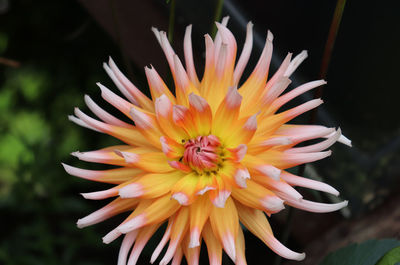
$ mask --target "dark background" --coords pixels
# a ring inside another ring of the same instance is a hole
[[[138,87],[148,91],[143,69],[145,65],[153,64],[163,77],[167,78],[166,61],[150,29],[151,25],[163,30],[168,28],[168,6],[164,1],[92,0],[68,1],[0,0],[0,221],[0,264],[116,264],[119,240],[109,246],[102,244],[101,238],[120,221],[118,217],[98,225],[80,230],[74,226],[77,220],[105,204],[97,201],[85,201],[78,193],[99,190],[107,186],[70,177],[62,170],[61,162],[88,168],[93,166],[73,159],[68,153],[78,150],[94,150],[117,142],[110,137],[78,127],[66,119],[76,105],[84,109],[83,95],[88,94],[101,103],[96,81],[113,88],[102,68],[102,63],[111,55]],[[296,251],[310,250],[313,241],[346,222],[351,223],[367,219],[377,211],[398,201],[400,162],[400,121],[398,76],[400,55],[400,25],[395,1],[384,0],[379,2],[355,0],[347,2],[333,52],[323,96],[325,103],[319,110],[319,124],[341,127],[344,134],[353,140],[353,149],[337,144],[332,157],[307,167],[306,176],[320,178],[341,190],[341,198],[350,200],[349,208],[331,214],[312,214],[295,210],[288,245]],[[310,56],[294,75],[294,84],[317,79],[323,52],[336,1],[299,0],[269,1],[231,1],[225,0],[223,15],[231,15],[229,26],[237,37],[239,52],[242,46],[246,24],[250,19],[255,25],[255,42],[251,65],[255,64],[263,45],[267,29],[274,33],[274,56],[272,70],[276,68],[288,51],[297,53],[306,48]],[[201,74],[204,46],[203,35],[212,29],[215,1],[177,1],[174,47],[180,56],[185,25],[193,24],[193,43],[196,63]],[[268,264],[276,255],[250,234],[246,233],[247,258],[249,264]],[[277,238],[281,236],[285,227],[287,210],[271,218],[271,222]],[[147,264],[155,244],[155,239],[145,249],[138,264]],[[327,202],[335,199],[321,194],[304,191],[305,196],[315,200]],[[380,222],[369,223],[379,231],[374,236],[400,236],[397,234],[379,233]],[[207,263],[206,252],[202,251],[202,265]],[[312,94],[301,97],[300,102],[311,98]],[[309,116],[305,116],[297,122],[306,122]],[[392,231],[400,231],[400,227],[394,227]]]

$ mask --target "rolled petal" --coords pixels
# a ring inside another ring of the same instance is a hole
[[[236,86],[238,86],[241,76],[245,68],[250,57],[253,44],[253,23],[249,22],[247,25],[246,37],[242,52],[237,63],[234,71],[233,84]]]
[[[160,141],[162,149],[162,150],[167,157],[170,158],[174,159],[182,157],[184,153],[184,147],[183,145],[168,137],[164,136],[162,136],[161,138],[160,136]]]
[[[197,185],[199,178],[197,174],[198,173],[192,172],[183,177],[171,188],[172,198],[176,200],[182,205],[186,206],[192,204],[196,196],[198,190],[197,189]]]
[[[136,107],[132,107],[130,111],[130,114],[138,130],[151,144],[157,148],[161,149],[161,145],[159,140],[162,134],[161,135],[161,130],[159,126],[158,125],[156,117],[153,113],[145,112],[141,110]]]
[[[308,163],[323,159],[330,156],[332,152],[330,151],[317,152],[303,153],[285,153],[283,152],[271,150],[257,155],[268,164],[272,165],[277,168],[284,169],[290,168],[301,164]]]
[[[209,264],[212,265],[221,265],[222,259],[222,246],[219,240],[217,239],[215,234],[214,234],[210,224],[210,222],[207,222],[204,227],[203,232],[202,230],[202,235],[207,246],[207,250],[209,259]]]
[[[135,100],[139,105],[141,107],[149,111],[155,112],[154,111],[154,106],[151,100],[147,97],[135,86],[125,77],[119,69],[114,62],[110,56],[109,61],[109,65],[111,69],[119,81],[125,88],[134,98]]]
[[[243,225],[251,232],[265,243],[272,250],[279,255],[285,258],[295,260],[302,260],[306,257],[304,253],[297,253],[292,251],[281,244],[273,235],[271,228],[267,219],[263,212],[258,210],[247,207],[240,204],[237,204],[238,211],[240,220]]]
[[[90,170],[82,169],[70,166],[66,164],[62,163],[65,171],[70,175],[94,181],[115,184],[120,184],[132,179],[132,177],[142,173],[142,170],[135,168],[121,168],[106,170]]]
[[[189,96],[189,109],[192,115],[194,123],[196,127],[196,129],[199,135],[206,135],[210,134],[212,122],[212,112],[210,107],[205,99],[193,93],[192,92]]]
[[[189,78],[192,83],[197,87],[201,86],[200,85],[199,79],[198,79],[194,64],[193,57],[192,46],[191,35],[192,29],[192,25],[190,25],[186,27],[186,29],[184,39],[184,50],[185,62]]]
[[[82,228],[96,224],[101,222],[118,214],[134,208],[137,205],[138,201],[137,199],[125,199],[117,198],[110,203],[100,209],[77,221],[77,227]]]
[[[307,211],[319,213],[323,213],[336,211],[341,209],[347,206],[348,205],[348,201],[343,201],[338,203],[330,204],[329,204],[314,202],[306,200],[293,200],[289,198],[284,198],[287,199],[285,203],[291,206]]]
[[[171,229],[173,222],[171,219],[170,220],[168,223],[168,225],[164,234],[160,242],[155,249],[151,257],[151,259],[150,263],[153,264],[158,257],[161,252],[165,246],[169,239],[171,234]]]
[[[166,195],[159,198],[154,201],[151,205],[146,208],[139,214],[133,212],[133,217],[132,217],[124,223],[117,227],[117,231],[121,233],[127,233],[134,230],[142,227],[149,224],[162,222],[163,221],[175,213],[181,206],[175,201],[170,199],[170,195]]]
[[[226,96],[219,106],[214,118],[212,128],[212,134],[223,139],[227,137],[232,129],[235,125],[238,119],[239,115],[240,107],[242,99],[242,96],[240,95],[235,87],[231,87],[226,95]]]
[[[172,171],[172,169],[169,165],[165,156],[162,152],[157,152],[141,153],[141,154],[133,152],[128,152],[117,149],[115,151],[116,155],[124,160],[124,165],[136,167],[148,172],[163,173]]]
[[[173,257],[176,250],[179,245],[183,239],[184,236],[189,227],[189,211],[188,207],[181,207],[181,208],[177,214],[176,214],[172,225],[171,230],[170,242],[167,250],[163,258],[160,262],[159,265],[164,265],[168,264]]]
[[[99,131],[109,134],[131,145],[136,146],[140,145],[145,146],[149,146],[149,144],[145,137],[133,126],[128,128],[107,124],[94,119],[90,117],[81,111],[77,108],[75,108],[75,115],[81,119],[85,123]]]
[[[173,171],[168,173],[159,173],[147,174],[141,177],[134,182],[125,186],[119,190],[119,194],[121,198],[134,198],[138,197],[145,198],[154,198],[159,197],[169,192],[176,182],[184,176],[184,174],[178,171]]]
[[[145,72],[150,89],[151,95],[154,102],[158,97],[159,97],[163,95],[167,96],[171,102],[175,103],[175,97],[168,88],[167,86],[152,65],[150,68],[146,67],[145,68]]]
[[[213,207],[210,217],[210,222],[212,229],[214,233],[218,239],[222,244],[225,251],[231,259],[232,261],[236,262],[236,256],[235,239],[236,239],[239,227],[238,217],[238,213],[235,204],[231,198],[228,198],[224,208]]]
[[[129,124],[118,119],[113,116],[101,108],[87,95],[85,95],[84,98],[86,104],[92,112],[102,120],[107,123],[113,125],[129,128],[134,127],[133,125]]]
[[[152,235],[153,235],[158,228],[159,228],[160,224],[155,224],[153,225],[149,225],[143,228],[141,228],[137,236],[135,244],[131,251],[127,265],[134,265],[136,264],[141,253],[143,249]]]
[[[286,150],[285,153],[292,153],[290,154],[299,153],[304,153],[317,152],[325,150],[334,144],[339,139],[341,135],[341,131],[340,128],[326,140],[319,143],[302,147],[297,147]]]
[[[284,208],[283,200],[276,196],[274,193],[253,181],[248,179],[247,184],[247,189],[236,189],[232,190],[232,196],[241,203],[249,207],[257,209],[264,211],[268,213],[276,213],[280,211]]]
[[[163,95],[156,99],[155,103],[156,117],[159,125],[163,132],[169,137],[173,139],[179,143],[184,139],[188,139],[188,136],[184,130],[180,127],[175,124],[173,118],[173,105],[167,96]]]
[[[212,206],[207,196],[199,196],[195,202],[189,207],[190,219],[190,233],[189,248],[192,248],[200,246],[200,238],[203,228],[205,224],[208,219],[211,212]]]
[[[118,259],[118,265],[126,265],[126,263],[128,255],[129,252],[136,239],[138,232],[138,230],[135,230],[125,235],[120,248]]]
[[[293,186],[298,186],[312,189],[329,193],[334,195],[337,196],[339,195],[339,191],[327,184],[322,182],[294,175],[288,172],[284,171],[283,171],[281,175],[281,178],[287,182],[289,184]]]

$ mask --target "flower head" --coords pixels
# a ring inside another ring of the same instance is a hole
[[[301,260],[306,255],[289,250],[274,237],[266,216],[281,211],[287,205],[313,212],[328,212],[337,210],[347,205],[346,201],[334,204],[317,203],[303,199],[293,186],[301,186],[338,195],[338,191],[326,184],[291,174],[286,169],[327,157],[332,153],[325,150],[338,140],[350,144],[341,134],[340,130],[314,125],[292,125],[286,123],[299,115],[320,105],[323,101],[315,99],[293,108],[277,113],[281,106],[303,93],[326,83],[322,80],[309,82],[283,94],[290,83],[290,76],[307,56],[305,51],[293,58],[290,52],[272,77],[268,79],[273,37],[269,31],[259,60],[250,76],[239,87],[239,82],[250,55],[252,47],[252,23],[248,24],[247,35],[243,50],[236,64],[236,40],[226,26],[227,18],[221,24],[217,23],[218,33],[213,41],[209,35],[205,35],[206,54],[205,69],[201,82],[197,75],[193,60],[191,40],[191,26],[187,27],[184,43],[185,68],[171,47],[164,32],[153,30],[165,54],[175,82],[175,96],[169,89],[153,67],[145,68],[152,99],[148,98],[125,77],[111,59],[103,66],[126,100],[99,83],[102,97],[130,119],[131,123],[124,122],[103,110],[88,95],[84,98],[89,108],[99,119],[91,118],[76,108],[75,115],[69,119],[82,126],[111,135],[121,140],[124,144],[93,151],[72,153],[81,160],[118,166],[112,169],[97,171],[81,169],[66,165],[65,169],[69,174],[90,180],[115,184],[108,190],[81,194],[86,198],[98,200],[115,197],[109,204],[78,221],[78,228],[95,224],[120,213],[129,212],[127,218],[113,230],[103,237],[103,242],[109,243],[124,234],[119,256],[119,264],[135,264],[143,248],[149,239],[162,224],[166,223],[165,233],[150,259],[153,264],[169,241],[165,255],[161,259],[160,264],[179,264],[184,254],[189,264],[197,264],[202,239],[207,246],[210,264],[220,264],[223,249],[236,264],[245,264],[244,239],[240,223],[278,254],[288,259]],[[313,145],[297,147],[300,142],[319,138],[327,138]]]

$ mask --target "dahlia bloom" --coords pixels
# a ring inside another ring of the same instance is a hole
[[[306,255],[289,250],[274,237],[267,217],[282,210],[287,205],[313,212],[328,212],[337,210],[347,205],[347,201],[334,204],[318,203],[303,199],[294,187],[299,186],[338,195],[338,191],[326,184],[291,174],[286,169],[325,158],[331,154],[327,149],[338,140],[349,145],[349,140],[342,136],[340,130],[314,125],[294,125],[286,123],[299,115],[320,105],[323,100],[315,99],[288,110],[277,113],[280,108],[292,99],[313,88],[325,84],[323,80],[309,82],[284,93],[290,82],[290,76],[307,56],[305,50],[294,58],[290,52],[272,77],[268,79],[273,37],[268,31],[265,45],[259,60],[250,76],[239,87],[239,82],[250,55],[252,47],[252,23],[248,24],[243,51],[236,63],[237,45],[234,36],[226,27],[227,17],[221,24],[217,23],[218,32],[214,40],[205,34],[206,55],[204,72],[201,82],[196,73],[193,60],[191,38],[191,26],[187,27],[184,42],[185,69],[169,43],[165,32],[152,29],[166,56],[175,84],[175,96],[169,89],[153,67],[145,68],[152,99],[148,98],[125,77],[111,59],[103,67],[126,99],[119,96],[98,82],[103,99],[127,116],[132,122],[128,123],[113,116],[102,109],[86,94],[85,101],[88,107],[100,120],[92,118],[75,107],[75,116],[69,116],[70,120],[82,126],[117,137],[123,144],[94,151],[71,153],[81,160],[118,166],[107,170],[86,170],[63,164],[69,174],[89,180],[115,184],[111,189],[82,194],[84,198],[95,200],[116,198],[104,207],[76,222],[80,228],[95,224],[123,212],[130,213],[122,223],[103,237],[104,243],[109,243],[124,234],[117,264],[135,264],[148,239],[164,224],[164,235],[151,258],[151,263],[155,262],[164,247],[169,243],[165,254],[160,260],[160,264],[180,264],[183,255],[189,264],[198,264],[200,248],[203,239],[207,247],[210,265],[221,264],[222,250],[237,264],[246,264],[244,238],[241,224],[261,240],[277,254],[289,259],[302,260]],[[301,142],[320,138],[327,138],[315,144],[298,147]]]

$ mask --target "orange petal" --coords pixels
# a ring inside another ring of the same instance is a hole
[[[211,227],[210,222],[207,222],[204,227],[202,233],[202,235],[207,246],[207,250],[209,259],[209,264],[212,265],[221,265],[222,259],[222,246],[220,242],[216,237]]]
[[[173,256],[177,248],[180,244],[182,241],[185,234],[189,227],[189,211],[188,207],[181,207],[179,211],[180,212],[177,212],[174,218],[171,229],[170,243],[166,252],[159,264],[161,265],[165,265],[169,263]]]
[[[209,196],[198,196],[194,203],[189,206],[190,218],[190,239],[188,243],[189,248],[192,248],[200,246],[201,234],[205,223],[209,217],[211,210],[212,205],[208,197]]]
[[[159,97],[163,95],[163,94],[167,96],[171,102],[173,102],[174,105],[176,99],[162,79],[152,65],[150,68],[146,67],[145,68],[145,72],[150,89],[151,94],[153,101],[153,102]]]
[[[233,147],[237,146],[241,144],[246,144],[250,142],[254,135],[257,130],[257,117],[258,113],[248,117],[247,117],[238,121],[236,126],[226,138],[225,142],[228,147]]]
[[[172,198],[178,201],[181,205],[185,205],[185,206],[189,205],[193,202],[196,197],[197,189],[196,190],[199,179],[198,173],[192,172],[183,177],[171,188]]]
[[[180,105],[174,105],[173,108],[173,113],[172,115],[174,123],[176,124],[184,130],[189,137],[189,138],[193,138],[197,136],[198,135],[196,125],[195,127],[194,119],[189,109],[184,106]]]
[[[197,132],[200,135],[206,135],[210,134],[211,127],[212,121],[212,112],[210,107],[205,99],[193,93],[192,92],[189,96],[189,109],[192,115],[195,126],[196,126]]]
[[[190,239],[189,235],[186,235],[181,245],[186,258],[187,262],[188,265],[199,265],[199,261],[200,251],[201,245],[194,247],[190,247],[189,245]]]
[[[133,126],[128,128],[104,123],[94,119],[90,117],[81,111],[77,108],[75,108],[75,113],[79,119],[85,123],[101,132],[106,133],[131,145],[136,146],[149,146],[148,140]]]
[[[138,199],[126,199],[116,198],[116,199],[100,209],[77,221],[77,225],[79,228],[83,228],[89,226],[99,223],[114,216],[118,214],[135,208],[135,206],[139,203]]]
[[[269,247],[275,252],[279,255],[283,257],[289,259],[298,260],[302,260],[306,257],[304,253],[297,253],[292,251],[288,249],[275,239],[268,221],[266,217],[262,211],[250,208],[237,203],[237,207],[239,215],[240,221],[246,228],[265,243]]]
[[[135,168],[121,168],[106,170],[92,170],[82,169],[70,166],[66,164],[62,163],[65,170],[70,175],[94,181],[115,184],[120,184],[129,180],[133,178],[132,177],[142,173],[142,170]]]
[[[182,157],[184,153],[185,148],[184,147],[182,144],[177,142],[171,138],[164,136],[163,135],[160,139],[162,150],[167,157],[170,158],[174,159]]]
[[[127,233],[136,229],[140,228],[149,224],[159,223],[170,217],[172,215],[180,208],[181,208],[179,204],[175,201],[170,199],[170,195],[165,195],[155,200],[151,205],[147,207],[141,212],[136,213],[134,212],[129,216],[127,221],[117,227],[117,231],[123,233]]]
[[[236,245],[235,243],[236,249],[236,255],[237,253],[236,259],[236,263],[234,264],[241,265],[245,265],[247,264],[245,256],[245,241],[243,231],[241,227],[239,227],[238,231],[238,235],[236,239]]]
[[[130,111],[130,114],[135,123],[136,127],[141,134],[154,146],[157,148],[161,149],[160,137],[162,136],[161,129],[158,125],[156,117],[153,113],[147,112],[145,112],[136,107],[132,107]]]
[[[222,244],[225,251],[231,259],[235,262],[236,258],[235,239],[236,239],[239,227],[238,217],[238,213],[235,205],[232,199],[228,197],[224,208],[213,207],[210,217],[210,222],[213,231],[216,236]]]
[[[232,189],[232,196],[241,203],[249,207],[258,209],[264,211],[268,213],[276,213],[284,209],[284,201],[277,196],[271,191],[251,180],[247,180],[247,189]]]
[[[226,96],[219,106],[214,118],[212,128],[212,134],[218,137],[222,140],[230,135],[232,128],[234,128],[238,119],[242,97],[238,92],[236,88],[231,87],[226,95]]]
[[[129,152],[116,149],[115,151],[115,155],[124,161],[123,165],[127,166],[136,167],[144,170],[148,172],[152,172],[159,173],[169,172],[173,170],[169,165],[165,156],[164,153],[160,152],[139,153],[135,152]]]
[[[146,227],[141,228],[137,236],[135,244],[130,254],[127,265],[128,264],[136,264],[141,253],[145,246],[149,240],[160,226],[161,224],[157,223],[153,225],[144,226]]]
[[[126,78],[118,68],[112,59],[110,57],[109,61],[109,65],[111,69],[117,78],[120,82],[126,89],[135,99],[138,104],[146,110],[154,112],[154,105],[152,101],[147,97],[135,86]]]
[[[119,196],[122,198],[133,198],[137,197],[146,198],[155,198],[163,195],[169,192],[176,182],[184,176],[184,174],[178,171],[173,171],[168,173],[156,173],[148,174],[144,175],[131,184],[125,186],[119,190]]]
[[[156,115],[158,123],[164,133],[171,138],[180,143],[183,139],[188,139],[188,136],[184,130],[180,127],[175,124],[173,118],[173,106],[171,102],[167,96],[163,95],[156,99],[155,103]]]

